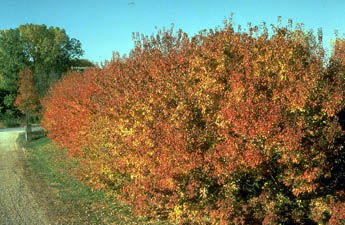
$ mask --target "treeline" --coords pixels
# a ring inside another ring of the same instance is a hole
[[[9,122],[14,121],[21,115],[15,106],[15,102],[18,95],[18,89],[20,85],[19,73],[28,74],[29,69],[33,75],[33,83],[39,97],[43,97],[47,92],[52,84],[61,78],[63,74],[70,70],[71,66],[81,66],[93,64],[85,59],[79,59],[83,54],[80,41],[74,38],[70,38],[63,29],[56,27],[48,27],[45,25],[26,24],[14,29],[0,30],[0,98],[1,120]],[[33,107],[37,109],[40,107]]]
[[[181,31],[161,31],[150,37],[135,38],[135,47],[128,57],[116,57],[102,69],[97,68],[88,70],[83,73],[73,73],[59,81],[44,100],[43,126],[51,139],[63,148],[67,148],[71,156],[78,158],[83,165],[79,177],[94,189],[102,189],[117,198],[133,206],[134,212],[140,215],[167,220],[175,224],[343,224],[345,220],[345,196],[344,187],[345,156],[343,148],[344,134],[338,116],[344,106],[345,41],[337,37],[332,55],[326,58],[321,35],[317,37],[299,27],[283,26],[273,27],[270,35],[266,27],[249,27],[247,31],[235,30],[230,22],[225,22],[224,27],[202,32],[192,37]]]

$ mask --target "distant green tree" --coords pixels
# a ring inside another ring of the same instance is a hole
[[[81,43],[76,39],[68,37],[64,29],[61,29],[57,27],[51,27],[47,28],[46,25],[41,25],[27,24],[25,25],[21,25],[18,29],[21,35],[21,39],[24,44],[24,52],[27,61],[31,64],[30,68],[34,73],[36,85],[40,95],[44,95],[51,83],[61,78],[61,75],[69,69],[72,65],[72,60],[83,55],[83,51],[81,48]]]
[[[14,29],[4,30],[0,30],[0,91],[1,101],[0,106],[5,109],[14,109],[13,105],[16,98],[18,86],[17,82],[19,70],[29,69],[33,72],[35,85],[40,96],[44,96],[52,83],[60,79],[63,73],[67,72],[72,65],[73,61],[83,55],[83,51],[79,40],[70,37],[66,34],[65,30],[57,27],[48,27],[45,25],[26,24]]]
[[[4,30],[0,31],[0,104],[1,110],[2,120],[6,118],[3,117],[11,117],[15,114],[16,110],[13,105],[16,97],[17,89],[17,83],[16,81],[20,70],[28,65],[25,59],[23,42],[22,42],[20,37],[20,33],[18,29],[12,29],[8,30]]]

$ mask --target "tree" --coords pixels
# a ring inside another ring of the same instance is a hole
[[[96,65],[94,63],[87,59],[74,59],[71,61],[71,65],[74,67],[95,67]]]
[[[67,72],[72,65],[74,59],[80,57],[83,53],[81,47],[81,43],[77,39],[71,38],[66,34],[65,30],[57,27],[47,27],[46,25],[24,24],[15,29],[5,30],[0,31],[0,72],[1,76],[0,85],[0,91],[5,93],[6,105],[2,101],[2,105],[8,108],[12,106],[18,88],[17,84],[18,74],[21,70],[30,69],[33,73],[35,85],[40,96],[43,96],[55,81],[60,79],[63,73]]]
[[[21,42],[19,30],[15,29],[11,29],[7,30],[0,31],[0,84],[1,100],[0,104],[2,107],[4,115],[6,111],[11,114],[12,114],[16,111],[13,105],[16,96],[17,88],[17,79],[19,71],[27,66],[24,53],[24,47],[22,42]]]
[[[68,70],[71,66],[73,59],[77,58],[83,54],[80,41],[76,39],[68,37],[64,29],[61,29],[57,27],[50,27],[48,28],[44,25],[27,24],[19,26],[18,30],[19,30],[24,47],[24,55],[25,55],[31,70],[34,72],[35,80],[40,96],[43,96],[53,82],[61,78],[61,75]]]
[[[34,83],[34,79],[32,71],[28,69],[24,70],[19,73],[18,87],[19,86],[18,90],[18,94],[15,101],[15,105],[22,113],[26,115],[26,140],[29,141],[30,139],[31,128],[30,119],[30,115],[37,114],[39,109],[40,102],[37,89],[36,88]]]
[[[0,72],[1,76],[0,83],[0,88],[6,90],[10,92],[16,91],[16,81],[19,71],[27,65],[24,53],[24,46],[21,40],[19,30],[15,29],[8,30],[4,30],[0,31]]]

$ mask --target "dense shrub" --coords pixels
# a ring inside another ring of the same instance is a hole
[[[224,28],[202,32],[190,38],[181,31],[174,35],[171,30],[149,37],[136,38],[136,47],[127,58],[116,57],[102,69],[87,70],[82,74],[72,74],[66,77],[52,89],[50,94],[44,101],[43,127],[51,138],[62,147],[67,147],[71,155],[79,158],[83,164],[82,179],[96,189],[104,189],[132,205],[137,213],[152,217],[166,219],[173,223],[184,224],[309,224],[326,223],[339,224],[345,219],[344,188],[338,182],[343,176],[333,168],[345,169],[336,159],[342,154],[343,133],[336,116],[344,106],[344,86],[345,46],[343,40],[337,39],[334,53],[327,63],[322,48],[313,35],[307,34],[300,29],[291,30],[285,27],[273,28],[273,35],[269,36],[266,29],[249,28],[249,32],[235,32],[230,22],[225,24]]]
[[[1,121],[5,128],[6,127],[10,128],[12,127],[16,127],[20,126],[20,122],[15,114],[16,113],[11,110],[7,109],[3,115],[1,115]]]

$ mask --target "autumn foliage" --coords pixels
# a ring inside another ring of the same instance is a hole
[[[249,27],[247,31],[235,31],[231,23],[225,23],[223,28],[201,32],[191,38],[181,31],[175,34],[170,30],[158,33],[154,36],[135,38],[136,47],[128,57],[116,57],[102,69],[97,68],[68,75],[54,87],[44,101],[43,127],[54,141],[62,147],[68,148],[70,155],[79,158],[83,166],[80,177],[95,189],[102,189],[133,206],[134,211],[140,215],[169,220],[172,224],[326,224],[341,224],[345,219],[345,193],[344,186],[345,157],[343,146],[344,139],[338,116],[344,106],[345,44],[341,39],[337,39],[333,54],[327,59],[319,42],[299,28],[274,27],[270,36],[266,28]]]
[[[18,94],[15,101],[14,105],[23,113],[29,112],[30,114],[34,114],[38,112],[40,106],[40,102],[37,89],[35,86],[34,77],[32,71],[28,69],[26,69],[19,72],[18,81]]]

